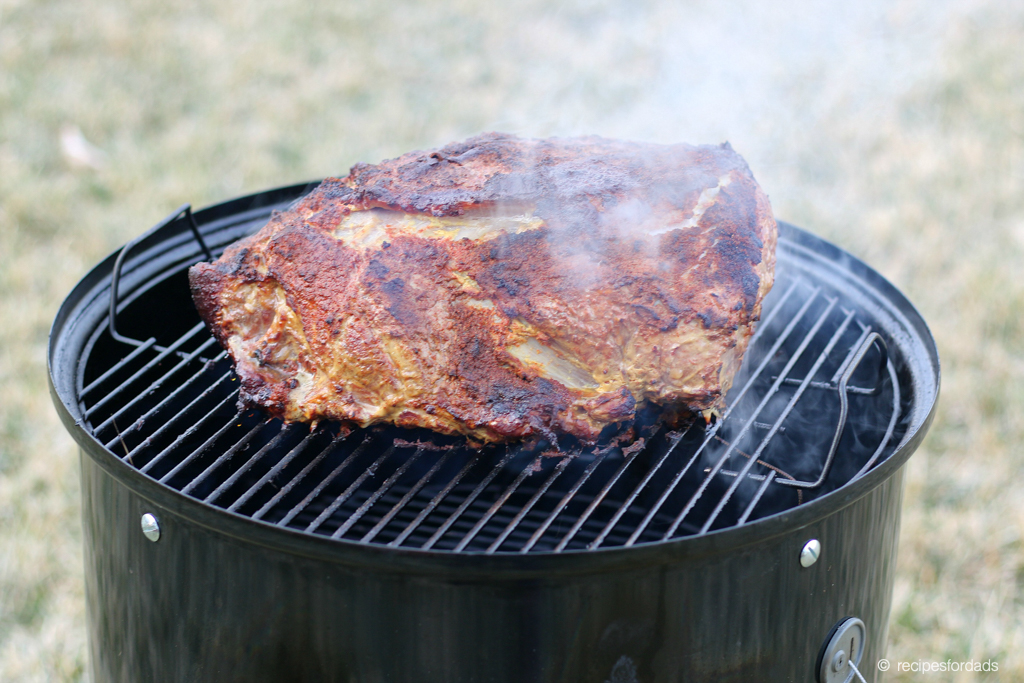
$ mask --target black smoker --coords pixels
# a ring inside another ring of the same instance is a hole
[[[583,449],[562,443],[562,453],[518,446],[473,450],[457,439],[391,428],[341,434],[337,426],[284,425],[255,411],[236,410],[236,381],[226,356],[199,320],[188,293],[186,268],[254,230],[310,187],[293,186],[238,199],[192,214],[186,207],[96,267],[71,293],[56,318],[48,347],[52,394],[61,418],[82,448],[83,520],[91,663],[95,681],[331,681],[645,683],[657,681],[849,681],[858,669],[871,681],[886,644],[905,463],[920,442],[933,414],[939,383],[938,352],[922,318],[901,293],[858,259],[790,225],[780,224],[777,281],[722,418],[677,432],[640,425],[634,438]]]

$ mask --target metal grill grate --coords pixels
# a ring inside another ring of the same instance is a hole
[[[213,506],[279,527],[354,542],[452,552],[515,553],[558,552],[659,542],[739,525],[805,503],[863,474],[895,448],[901,401],[899,384],[883,338],[871,327],[871,316],[850,306],[843,295],[790,263],[781,249],[777,281],[728,400],[729,408],[711,426],[701,423],[681,431],[658,430],[653,419],[641,419],[632,434],[587,448],[562,445],[561,453],[547,445],[470,448],[463,441],[422,431],[376,428],[345,434],[335,425],[284,425],[255,411],[237,411],[237,381],[228,358],[195,315],[186,284],[186,264],[171,267],[121,305],[117,321],[153,335],[144,342],[118,334],[112,321],[95,332],[80,367],[78,397],[86,428],[126,463],[167,486]]]

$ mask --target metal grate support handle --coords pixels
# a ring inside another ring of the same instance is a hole
[[[116,341],[138,347],[149,343],[149,341],[140,341],[120,334],[116,329],[117,304],[119,303],[119,283],[124,262],[127,256],[139,243],[184,215],[194,236],[208,260],[213,261],[213,255],[202,236],[191,209],[191,204],[185,203],[148,231],[127,243],[120,251],[113,267],[109,308],[109,331],[112,338]]]

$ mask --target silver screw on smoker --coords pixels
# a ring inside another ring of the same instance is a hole
[[[820,555],[821,549],[821,543],[816,539],[810,539],[803,547],[800,553],[800,564],[805,568],[809,567],[817,561]]]
[[[161,532],[158,520],[153,514],[147,513],[142,515],[141,520],[141,528],[146,538],[153,542],[157,542],[160,538]]]
[[[866,627],[860,619],[851,617],[842,620],[833,629],[821,652],[820,665],[817,679],[818,683],[848,683],[853,680],[856,674],[855,670],[863,656],[866,639]]]

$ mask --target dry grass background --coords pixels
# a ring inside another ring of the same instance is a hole
[[[242,193],[346,171],[357,160],[373,161],[494,128],[529,135],[591,133],[665,141],[729,141],[746,156],[781,217],[806,226],[865,258],[907,292],[933,327],[943,361],[943,394],[937,419],[923,448],[911,459],[888,655],[893,660],[993,659],[1001,665],[997,676],[895,674],[886,680],[1024,680],[1024,490],[1020,486],[1024,429],[1024,7],[992,2],[863,2],[842,10],[829,3],[638,3],[576,0],[556,7],[540,0],[395,3],[385,6],[365,0],[314,9],[274,0],[224,3],[127,1],[0,0],[0,403],[0,681],[78,681],[87,679],[76,449],[55,417],[46,388],[45,347],[48,328],[61,299],[93,263],[185,201],[201,206]],[[75,163],[74,130],[75,126],[99,149]]]

